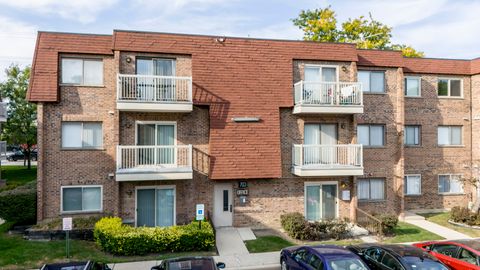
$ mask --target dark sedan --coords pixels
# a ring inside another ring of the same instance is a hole
[[[371,269],[392,270],[447,270],[449,269],[434,257],[421,249],[407,245],[387,245],[363,244],[362,245],[350,246],[346,248],[359,255],[363,260]]]
[[[216,270],[225,268],[225,264],[221,262],[216,263],[212,257],[182,257],[180,258],[176,258],[163,260],[161,264],[156,266],[152,266],[151,270]]]
[[[11,154],[7,156],[7,160],[12,161],[22,160],[25,158],[25,154],[22,151],[18,150],[16,151],[15,151]],[[32,161],[36,161],[37,159],[37,152],[36,150],[32,150],[31,154],[30,152],[31,157],[30,158]]]
[[[367,270],[369,269],[359,257],[345,248],[331,245],[323,245],[319,246],[300,246],[285,248],[281,250],[281,270],[294,269],[292,270],[303,269],[307,269],[316,270],[320,269],[325,270]]]
[[[106,264],[92,261],[85,261],[83,262],[74,262],[62,263],[50,264],[46,264],[39,270],[111,270]]]

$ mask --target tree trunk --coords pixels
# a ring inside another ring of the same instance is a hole
[[[28,165],[28,169],[31,169],[31,149],[30,145],[27,145],[27,156],[26,154]]]

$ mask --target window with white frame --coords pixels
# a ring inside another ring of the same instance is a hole
[[[405,96],[412,97],[420,97],[421,95],[421,78],[419,77],[415,77],[407,76],[409,77],[405,77]]]
[[[404,143],[405,145],[414,146],[419,146],[420,144],[420,126],[416,125],[407,125],[406,127],[405,125],[404,139]]]
[[[421,175],[405,175],[404,179],[405,181],[404,185],[404,189],[405,195],[421,195]]]
[[[61,188],[62,204],[61,212],[91,212],[102,211],[102,186],[65,186]]]
[[[103,142],[102,124],[98,122],[62,122],[62,148],[69,148],[73,149],[78,148],[93,149],[97,149],[102,148]]]
[[[358,79],[362,84],[363,93],[364,92],[379,93],[384,93],[385,91],[385,72],[383,71],[358,71]]]
[[[359,179],[357,183],[357,192],[358,200],[384,200],[385,198],[385,179],[379,178],[373,178],[371,179]]]
[[[445,175],[439,175],[438,178],[438,192],[441,194],[459,194],[463,193],[463,186],[461,182],[461,175],[451,174],[447,174]]]
[[[462,127],[460,126],[438,126],[438,145],[442,146],[457,145],[462,145]]]
[[[90,59],[68,58],[62,58],[61,67],[61,84],[87,85],[96,86],[103,85],[103,63],[102,59]]]
[[[462,97],[463,95],[463,91],[462,86],[463,88],[462,81],[459,79],[441,78],[439,79],[438,80],[438,96],[441,97]]]
[[[384,146],[385,142],[384,135],[385,137],[385,126],[383,125],[378,125],[374,124],[376,125],[357,125],[357,131],[358,143],[363,145],[366,146]]]

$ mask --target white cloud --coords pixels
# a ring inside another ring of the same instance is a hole
[[[84,23],[90,23],[96,20],[97,15],[102,11],[114,5],[118,0],[13,0],[15,1],[7,0],[0,0],[0,5],[10,6],[11,7],[20,9],[35,13],[39,13],[45,15],[57,15],[65,19],[77,21]]]
[[[0,42],[0,81],[5,80],[5,74],[4,70],[14,63],[23,66],[31,64],[35,45],[37,28],[35,26],[31,25],[5,17],[0,17],[0,38],[3,42]]]
[[[173,14],[177,12],[181,13],[186,11],[185,9],[197,11],[205,11],[214,6],[225,5],[229,5],[233,4],[237,0],[174,0],[170,1],[160,0],[135,0],[134,4],[137,8],[140,7],[150,11],[154,11],[158,14]]]

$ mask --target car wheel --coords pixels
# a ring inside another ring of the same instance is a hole
[[[281,261],[281,270],[288,270],[289,268],[284,258],[282,258]]]

